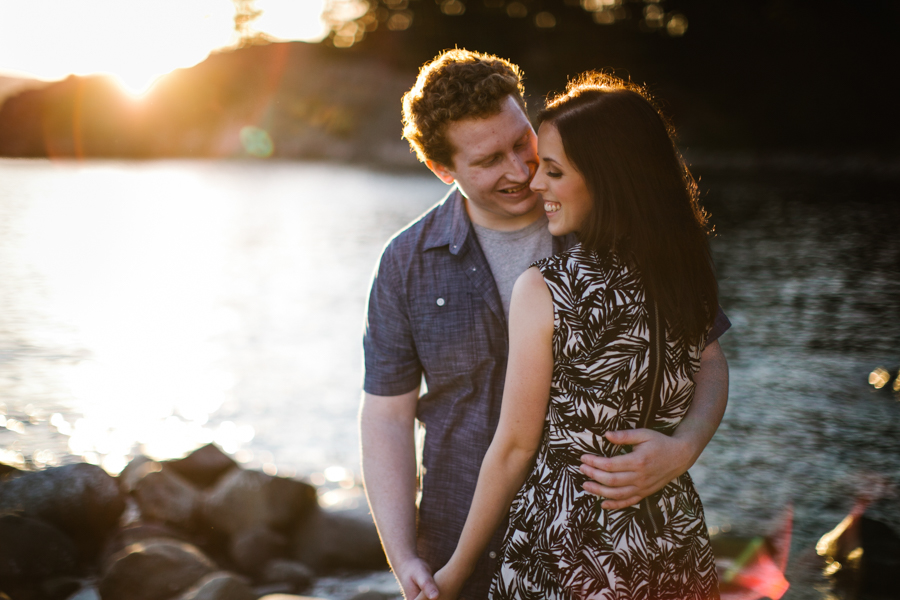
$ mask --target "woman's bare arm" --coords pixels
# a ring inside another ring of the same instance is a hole
[[[448,563],[435,577],[441,600],[456,599],[461,587],[473,570],[478,558],[487,546],[494,532],[507,514],[512,500],[526,479],[541,441],[548,404],[553,365],[552,347],[553,309],[550,293],[539,270],[531,268],[518,278],[513,291],[510,312],[510,350],[499,425],[483,462],[469,514],[456,550]]]

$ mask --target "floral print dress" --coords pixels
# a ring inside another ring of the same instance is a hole
[[[687,473],[636,506],[618,510],[600,509],[601,500],[581,489],[587,478],[578,470],[582,453],[612,456],[624,450],[601,438],[605,431],[649,427],[670,434],[685,415],[693,399],[693,375],[699,368],[702,348],[671,336],[652,302],[648,302],[639,274],[613,253],[601,256],[578,245],[562,254],[536,262],[551,292],[554,308],[553,356],[554,364],[548,411],[541,446],[533,470],[511,506],[510,522],[490,596],[494,599],[706,600],[718,597],[716,573],[701,502]]]

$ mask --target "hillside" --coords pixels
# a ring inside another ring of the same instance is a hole
[[[13,96],[25,90],[43,87],[48,83],[39,80],[33,79],[0,75],[0,106],[7,97]]]
[[[0,108],[0,155],[24,157],[124,157],[128,158],[262,156],[335,159],[391,166],[411,166],[417,162],[400,136],[400,98],[413,81],[416,73],[399,73],[379,62],[355,56],[351,58],[318,45],[297,42],[254,46],[216,53],[192,68],[176,70],[164,77],[142,98],[132,98],[107,77],[71,77],[39,89],[28,89],[8,98]]]

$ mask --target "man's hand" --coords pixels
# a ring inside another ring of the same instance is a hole
[[[457,600],[467,577],[453,567],[452,561],[446,565],[435,574],[433,583],[437,586],[438,593],[433,596],[428,595],[424,592],[420,593],[414,600],[434,600],[435,596],[441,600]]]
[[[583,488],[590,493],[605,498],[600,507],[606,509],[619,509],[636,504],[643,498],[651,495],[682,474],[692,465],[694,457],[689,448],[681,441],[650,429],[631,430],[607,432],[605,438],[616,445],[633,445],[633,452],[608,458],[592,455],[582,455],[581,471],[593,480],[584,483]]]
[[[418,395],[417,388],[405,394],[394,396],[375,396],[365,392],[360,413],[360,431],[363,479],[369,504],[388,560],[408,600],[415,598],[424,590],[429,599],[437,598],[437,588],[434,583],[430,566],[418,557],[416,549],[416,466],[414,433],[415,411]]]
[[[401,586],[404,597],[409,600],[413,599],[432,600],[438,598],[438,588],[432,575],[430,567],[424,560],[417,558],[405,563],[395,570],[395,575]]]
[[[601,505],[603,509],[620,509],[634,504],[654,493],[685,472],[693,465],[713,436],[725,412],[728,395],[728,364],[717,340],[713,341],[702,352],[700,370],[694,374],[695,391],[691,407],[671,437],[649,429],[642,429],[608,432],[605,436],[612,444],[633,446],[633,452],[608,458],[591,455],[582,456],[581,472],[593,479],[582,486],[588,492],[606,498]]]

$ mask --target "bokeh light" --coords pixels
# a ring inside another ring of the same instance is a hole
[[[871,372],[868,377],[868,383],[876,389],[882,389],[890,380],[890,373],[885,369],[881,367],[878,367]]]

